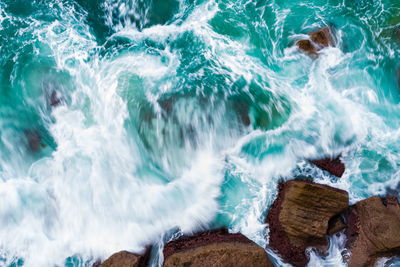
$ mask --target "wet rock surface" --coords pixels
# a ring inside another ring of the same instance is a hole
[[[347,212],[348,227],[346,231],[347,240],[346,247],[350,250],[351,254],[348,263],[348,267],[365,266],[373,266],[378,258],[383,257],[390,257],[400,255],[400,206],[397,197],[391,197],[381,198],[374,196],[356,203],[355,205],[351,206]]]
[[[309,39],[301,40],[299,40],[296,44],[299,48],[301,50],[313,56],[316,56],[318,51],[319,51],[324,48],[330,46],[334,46],[334,42],[331,31],[332,31],[329,27],[325,27],[321,29],[314,32],[309,33]]]
[[[270,233],[270,239],[269,244],[270,248],[278,253],[287,262],[295,266],[304,266],[309,262],[304,250],[311,246],[326,250],[327,244],[326,236],[328,231],[329,222],[331,218],[338,215],[347,209],[349,201],[348,192],[323,185],[301,180],[294,180],[279,184],[279,192],[277,197],[270,209],[267,216],[266,221],[269,225]]]
[[[144,254],[142,255],[137,254],[128,252],[129,251],[122,251],[114,254],[102,263],[95,264],[94,266],[97,267],[145,267],[148,265],[150,257],[151,248],[148,248]]]
[[[184,267],[189,266],[193,267],[198,266],[252,266],[256,267],[261,266],[270,267],[274,266],[269,259],[264,249],[253,242],[241,234],[231,234],[225,229],[219,229],[200,233],[193,236],[185,236],[173,241],[168,242],[165,246],[163,251],[164,255],[164,266],[180,266]]]
[[[321,169],[326,171],[335,176],[341,178],[345,170],[345,166],[343,162],[341,161],[340,156],[334,159],[329,158],[314,160],[310,160],[311,163],[315,165]]]

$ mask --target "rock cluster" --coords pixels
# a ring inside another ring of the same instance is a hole
[[[241,234],[231,234],[225,229],[204,232],[193,236],[186,236],[168,243],[164,247],[164,267],[181,266],[238,266],[261,267],[270,267],[274,266],[263,248],[259,246]]]
[[[327,237],[343,230],[347,238],[346,247],[351,255],[345,259],[349,267],[368,266],[373,266],[379,258],[400,255],[400,205],[396,197],[390,197],[380,198],[376,196],[366,199],[349,206],[349,197],[346,191],[304,180],[292,180],[279,183],[279,192],[267,215],[266,221],[269,226],[269,248],[276,252],[286,262],[296,267],[307,265],[309,259],[306,254],[306,249],[312,247],[321,253],[327,249]],[[166,243],[163,250],[164,267],[179,266],[183,267],[190,266],[233,266],[270,267],[274,266],[264,249],[239,233],[231,234],[225,228],[216,230],[201,232],[191,236],[184,236]],[[149,260],[150,248],[145,254],[139,255],[124,251],[114,254],[107,260],[95,266],[106,267],[140,267],[147,266]]]
[[[269,244],[272,249],[276,251],[289,263],[295,266],[304,266],[309,262],[305,253],[305,249],[310,246],[324,248],[328,245],[326,237],[328,231],[329,221],[334,217],[345,211],[349,204],[348,192],[322,185],[300,180],[293,180],[285,183],[280,183],[278,196],[269,211],[266,221],[269,225],[270,231],[270,240]]]
[[[183,236],[177,240],[173,240],[165,244],[163,251],[164,261],[163,266],[167,267],[206,266],[214,267],[233,266],[266,267],[273,267],[274,265],[270,260],[264,248],[259,246],[241,234],[230,234],[226,228],[216,230],[201,232],[192,236]],[[148,265],[149,259],[150,249],[144,255],[140,255],[124,251],[115,254],[102,263],[97,264],[93,267],[143,267]]]
[[[296,45],[300,48],[299,49],[307,53],[312,56],[317,56],[317,53],[322,49],[329,46],[334,46],[334,40],[331,33],[332,30],[328,27],[326,27],[313,32],[309,33],[309,39],[301,40],[297,41]]]
[[[388,257],[400,255],[400,206],[397,198],[393,197],[380,198],[376,196],[361,201],[349,207],[348,202],[348,193],[342,190],[301,180],[293,180],[284,183],[280,183],[278,196],[269,211],[266,221],[269,225],[270,231],[270,248],[280,255],[284,261],[295,266],[307,266],[308,260],[305,250],[309,247],[313,247],[320,251],[326,249],[327,243],[327,235],[332,235],[346,228],[345,232],[347,237],[346,248],[348,248],[351,256],[347,259],[349,267],[364,266],[373,266],[377,259],[381,257]]]
[[[350,248],[351,254],[348,267],[364,266],[373,266],[376,260],[380,257],[388,257],[400,255],[400,206],[397,198],[393,197],[381,198],[374,196],[359,202],[354,205],[348,210],[347,215],[348,227],[346,231],[347,240],[346,247]]]

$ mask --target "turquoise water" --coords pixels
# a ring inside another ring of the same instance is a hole
[[[394,0],[368,1],[198,0],[0,0],[0,228],[0,266],[90,266],[95,261],[122,249],[140,252],[149,243],[159,244],[178,229],[185,233],[226,224],[233,231],[239,231],[265,247],[268,228],[264,223],[266,212],[276,196],[277,181],[310,175],[316,181],[349,191],[351,203],[372,195],[399,194],[400,178],[400,107],[399,102],[400,2]],[[336,46],[323,49],[315,60],[297,49],[293,44],[310,32],[325,26],[333,27]],[[340,180],[316,168],[304,159],[342,154],[347,169]],[[329,256],[322,258],[311,253],[310,266],[340,266],[343,237],[331,239]],[[156,248],[153,266],[159,264]]]

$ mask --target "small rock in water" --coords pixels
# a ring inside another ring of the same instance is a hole
[[[238,266],[261,267],[270,267],[274,266],[263,248],[259,246],[241,234],[231,234],[225,229],[210,231],[200,233],[194,236],[185,236],[173,241],[168,242],[165,246],[163,251],[164,255],[164,262],[163,266],[167,267],[176,266],[182,267],[191,266]]]
[[[50,98],[50,105],[53,107],[55,107],[61,104],[61,97],[59,92],[55,90],[54,89],[51,93]]]
[[[42,137],[38,131],[34,130],[25,130],[24,132],[27,143],[27,146],[30,151],[36,153],[40,151],[40,148],[43,148],[47,146],[42,142]]]
[[[348,225],[346,232],[347,239],[346,246],[352,252],[348,264],[349,267],[365,266],[374,266],[375,262],[381,257],[391,257],[400,255],[400,207],[397,197],[391,197],[381,198],[374,196],[361,201],[350,207],[346,213],[347,217]]]
[[[345,170],[345,166],[343,162],[341,160],[339,155],[338,157],[334,159],[328,158],[317,160],[310,160],[311,164],[312,163],[321,169],[326,171],[335,176],[341,178]]]
[[[317,31],[309,33],[309,35],[310,39],[302,40],[300,40],[296,43],[300,50],[304,51],[313,56],[317,56],[317,52],[326,47],[330,46],[334,46],[334,41],[331,32],[331,30],[328,26]]]
[[[148,248],[145,253],[146,254],[140,255],[136,254],[125,251],[123,251],[116,253],[111,256],[105,261],[102,263],[95,263],[94,267],[145,267],[149,264],[151,248]]]
[[[279,184],[279,192],[267,215],[266,221],[269,225],[270,233],[269,247],[282,256],[283,260],[295,266],[307,266],[308,259],[304,251],[309,247],[316,247],[322,250],[326,250],[328,244],[326,237],[328,230],[329,222],[333,216],[337,216],[347,209],[349,204],[349,197],[347,192],[339,189],[302,180],[294,180]]]

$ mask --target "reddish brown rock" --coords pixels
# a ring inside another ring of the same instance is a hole
[[[377,195],[359,202],[351,206],[347,214],[348,227],[346,231],[347,238],[346,247],[350,249],[351,253],[348,264],[349,267],[368,266],[373,266],[378,258],[383,257],[391,257],[396,255],[400,255],[400,206],[396,197],[389,197],[380,199]]]
[[[310,160],[311,163],[315,165],[321,169],[326,171],[335,176],[341,178],[345,170],[345,166],[343,162],[341,161],[340,156],[334,159],[328,158],[316,160]]]
[[[185,266],[197,267],[207,266],[216,267],[231,266],[270,267],[274,266],[269,259],[264,249],[253,242],[241,234],[231,234],[225,229],[218,229],[220,230],[209,231],[198,234],[194,236],[186,236],[167,243],[164,248],[164,267],[177,266],[187,267]]]
[[[334,41],[331,32],[331,30],[328,26],[317,31],[309,33],[309,39],[303,40],[299,40],[296,44],[299,48],[301,50],[311,55],[316,56],[318,51],[319,51],[324,48],[330,46],[334,46]]]
[[[145,267],[148,265],[150,257],[151,248],[148,248],[145,253],[146,254],[140,255],[136,254],[125,251],[123,251],[116,253],[111,256],[105,261],[103,263],[99,264],[96,266],[103,267]]]
[[[331,218],[343,212],[348,206],[349,197],[346,191],[341,190],[327,186],[300,180],[293,180],[284,183],[280,183],[278,196],[270,208],[266,221],[269,225],[269,247],[282,256],[283,260],[295,266],[306,266],[308,259],[305,253],[305,249],[309,247],[317,247],[324,250],[327,246],[326,234],[327,236],[329,222]]]

